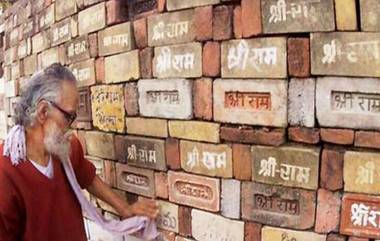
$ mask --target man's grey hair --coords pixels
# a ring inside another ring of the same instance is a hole
[[[39,102],[44,99],[48,101],[56,102],[60,99],[61,89],[63,81],[68,81],[76,84],[76,78],[70,70],[59,63],[55,63],[36,73],[27,81],[26,85],[21,94],[21,98],[16,106],[15,124],[22,125],[26,127],[33,125],[37,114],[36,107]]]

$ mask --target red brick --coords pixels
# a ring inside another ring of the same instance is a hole
[[[111,25],[127,21],[128,19],[127,1],[121,0],[111,0],[106,2],[106,12],[107,14],[106,19],[107,25]]]
[[[285,129],[275,128],[276,129],[260,128],[255,128],[243,126],[244,127],[234,127],[222,126],[220,135],[221,139],[228,141],[235,142],[247,143],[252,144],[260,144],[265,145],[278,146],[286,142],[286,136]]]
[[[89,45],[90,57],[93,58],[98,56],[98,44],[97,33],[91,33],[93,34],[89,34],[88,39]]]
[[[261,232],[262,224],[251,222],[246,222],[244,228],[244,240],[247,241],[261,241]]]
[[[237,144],[233,144],[232,148],[233,160],[233,166],[234,178],[241,180],[251,180],[252,177],[251,168],[247,168],[251,166],[251,154],[250,147],[249,145]]]
[[[310,75],[310,53],[309,38],[289,38],[288,41],[288,66],[289,74],[290,76],[299,77],[309,77]]]
[[[104,169],[105,183],[106,183],[110,186],[115,188],[117,187],[116,182],[116,166],[114,161],[110,161],[104,160]]]
[[[348,241],[369,241],[369,239],[367,238],[362,238],[356,237],[350,236],[352,237],[349,237]]]
[[[332,233],[330,234],[328,234],[327,239],[326,241],[346,241],[346,236],[338,234]]]
[[[177,170],[181,169],[180,150],[180,143],[178,139],[174,138],[167,138],[166,140],[165,147],[166,159],[168,167],[173,170]]]
[[[146,48],[139,51],[139,56],[140,70],[141,78],[152,78],[152,70],[153,52],[153,48],[149,47]]]
[[[353,144],[354,140],[354,132],[353,130],[345,129],[333,129],[321,128],[320,133],[322,141],[336,144],[345,145],[349,145]]]
[[[343,168],[344,152],[339,150],[327,149],[323,149],[322,154],[321,162],[320,181],[320,187],[333,191],[339,190],[339,189],[343,188]]]
[[[133,22],[133,26],[134,34],[136,45],[139,48],[144,48],[148,46],[147,24],[147,22],[146,18],[143,18],[136,20]]]
[[[129,116],[135,116],[139,114],[138,99],[138,93],[137,84],[133,82],[129,83],[128,82],[125,86],[125,106],[126,114]]]
[[[289,127],[291,128],[288,128],[288,135],[289,139],[294,141],[297,142],[305,143],[310,144],[317,144],[320,140],[319,129],[317,128],[294,127]]]
[[[212,118],[212,86],[213,84],[212,79],[204,78],[200,79],[198,79],[194,81],[193,88],[193,92],[194,116],[201,119],[206,120],[211,120]]]
[[[318,189],[318,196],[317,209],[316,218],[315,231],[318,233],[328,233],[332,231],[338,231],[340,216],[341,198],[341,194],[337,192],[334,193],[330,191],[323,189]]]
[[[220,75],[221,64],[220,61],[220,44],[217,42],[206,42],[204,46],[203,47],[203,56],[202,60],[203,64],[203,76],[211,77],[215,77]]]
[[[201,41],[209,40],[212,39],[213,35],[213,13],[212,6],[204,6],[206,7],[201,7],[195,8],[194,17],[194,28],[196,32],[196,40]]]
[[[370,148],[380,149],[380,132],[362,131],[356,131],[355,136],[355,146],[361,147],[365,147]]]
[[[156,172],[155,175],[155,183],[156,187],[155,188],[156,192],[156,196],[160,198],[167,199],[168,199],[169,194],[168,193],[168,181],[167,174],[164,172]]]
[[[104,57],[98,57],[100,58],[96,58],[95,63],[95,69],[96,79],[96,83],[101,84],[101,83],[105,83],[105,72]]]
[[[166,0],[158,0],[158,4],[157,9],[158,7],[158,12],[160,12],[160,13],[165,11]]]
[[[179,234],[183,235],[181,236],[190,237],[192,234],[192,228],[191,222],[192,224],[192,218],[191,213],[192,209],[188,207],[183,206],[179,206],[178,213],[178,222]]]
[[[261,14],[261,5],[260,0],[242,0],[241,3],[241,8],[242,30],[242,36],[246,38],[247,37],[251,37],[258,34],[262,33]]]
[[[242,38],[242,11],[241,6],[237,6],[234,8],[233,17],[233,30],[235,38]]]
[[[213,12],[213,39],[216,40],[227,40],[232,38],[232,33],[233,35],[232,28],[233,12],[233,8],[232,6],[228,6],[220,5],[222,6],[218,6],[214,7]]]

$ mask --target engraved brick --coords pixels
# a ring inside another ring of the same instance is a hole
[[[72,72],[76,78],[78,87],[85,86],[89,86],[95,84],[96,81],[95,76],[95,63],[94,59],[90,59],[85,61],[75,63],[70,66],[70,68]]]
[[[148,17],[148,42],[149,46],[157,46],[190,42],[192,42],[195,38],[194,10],[192,9],[190,10],[181,11],[170,13],[166,13],[152,16]]]
[[[212,93],[213,83],[212,79],[206,78],[200,78],[202,79],[198,79],[193,82],[193,104],[194,116],[195,118],[199,118],[205,120],[211,120],[212,118],[213,109],[212,104]]]
[[[79,24],[78,26],[79,30],[79,35],[81,35],[99,30],[105,27],[106,25],[106,18],[105,1],[94,6],[88,8],[79,12],[78,16]]]
[[[252,148],[252,180],[263,183],[281,185],[315,190],[318,186],[319,164],[319,156],[320,152],[319,148],[309,148],[298,146],[289,145],[289,146],[276,147],[254,146]]]
[[[178,10],[179,9],[191,8],[201,6],[218,4],[221,1],[219,0],[195,0],[191,1],[173,0],[166,0],[167,6],[168,11]]]
[[[37,34],[32,37],[32,50],[33,54],[38,53],[50,47],[50,40],[48,36],[48,32],[44,31]]]
[[[223,42],[221,48],[222,62],[222,69],[221,73],[223,78],[285,78],[287,75],[287,64],[286,43],[286,39],[282,37],[271,37],[267,38],[260,38],[244,40],[232,40]],[[248,61],[251,57],[255,61]],[[265,60],[262,56],[266,55]],[[245,54],[237,54],[241,52]],[[244,55],[248,57],[244,58],[243,59]],[[250,53],[255,53],[254,55]]]
[[[307,229],[313,226],[314,222],[316,202],[316,193],[313,191],[276,186],[251,182],[243,182],[242,187],[242,217],[249,220],[270,225],[293,228],[296,229]]]
[[[51,45],[54,46],[58,45],[67,41],[71,39],[72,34],[71,29],[72,25],[72,21],[71,18],[67,18],[53,25],[50,31],[50,33]]]
[[[288,98],[288,121],[290,125],[293,125],[309,127],[314,127],[315,123],[315,79],[310,78],[304,79],[298,79],[292,78],[289,83]]]
[[[213,39],[216,40],[226,40],[232,38],[233,32],[232,26],[233,20],[233,7],[231,6],[222,5],[220,6],[216,6],[213,10],[213,28],[212,26],[213,34]]]
[[[98,37],[99,55],[102,56],[110,55],[132,50],[134,47],[134,43],[131,22],[127,22],[110,27],[98,32]]]
[[[167,46],[163,47],[156,47],[154,51],[155,52],[155,56],[153,60],[153,76],[160,78],[172,78],[179,77],[194,78],[202,76],[202,47],[201,43],[192,43]]]
[[[290,3],[283,1],[279,2],[276,0],[270,0],[266,1],[263,1],[261,6],[263,31],[265,33],[275,33],[298,32],[313,32],[332,31],[335,29],[334,6],[333,0],[323,0],[316,2],[304,2],[298,1]]]
[[[271,80],[267,79],[254,79],[250,80],[228,79],[218,79],[214,81],[213,97],[214,99],[214,119],[217,121],[232,123],[236,123],[271,126],[284,127],[287,125],[287,109],[286,105],[287,95],[287,82],[284,80],[275,79]]]
[[[328,148],[322,151],[321,165],[320,178],[320,186],[323,188],[334,191],[338,190],[343,188],[343,166],[344,154],[344,150],[336,150]]]
[[[125,119],[124,96],[123,85],[99,85],[91,87],[92,116],[93,120],[93,125],[98,128],[105,131],[112,131],[116,132],[123,133],[125,129]]]
[[[130,83],[126,83],[125,88],[125,104],[126,114],[129,116],[133,116],[138,115],[139,111],[138,106],[138,94],[137,83],[132,82]]]
[[[176,205],[172,203],[164,201],[158,201],[159,211],[159,212],[158,216],[156,220],[157,223],[157,227],[165,230],[174,232],[178,233],[178,205]]]
[[[211,176],[215,176],[228,178],[232,178],[232,150],[230,146],[223,144],[219,145],[185,141],[180,141],[181,166],[185,171],[200,174]]]
[[[353,130],[345,129],[322,128],[321,129],[320,133],[322,141],[341,145],[349,145],[353,144],[354,140],[354,132]]]
[[[286,136],[285,129],[275,128],[276,129],[260,128],[253,128],[249,126],[242,126],[236,127],[222,126],[221,129],[220,136],[222,140],[245,143],[258,144],[274,146],[278,146],[286,142]]]
[[[340,225],[340,233],[357,237],[379,239],[380,237],[380,232],[378,226],[379,221],[378,216],[378,211],[380,207],[380,197],[362,195],[358,194],[344,194],[342,202],[342,207]],[[367,210],[363,211],[368,213],[371,215],[362,216],[361,212],[364,212],[361,210]]]
[[[240,217],[240,200],[241,194],[240,185],[241,185],[240,181],[232,179],[222,179],[221,192],[221,214],[226,217],[235,219],[239,219]]]
[[[325,241],[326,239],[326,235],[318,234],[308,231],[297,231],[286,229],[277,228],[273,227],[265,226],[262,230],[262,241],[284,240],[288,240],[313,241]]]
[[[324,127],[337,127],[361,129],[380,129],[380,124],[379,113],[376,109],[380,102],[376,99],[380,97],[380,82],[378,79],[370,78],[355,78],[333,77],[328,77],[324,78],[318,78],[316,88],[316,113],[319,124]]]
[[[56,0],[55,3],[55,16],[57,21],[74,14],[77,12],[77,7],[76,0]]]
[[[335,0],[335,9],[337,30],[342,31],[348,31],[357,30],[357,26],[356,5],[355,0]]]
[[[380,172],[379,170],[380,160],[380,154],[376,153],[367,152],[363,152],[347,151],[344,155],[344,190],[348,192],[353,192],[375,194],[380,194],[380,184],[375,180],[378,180]]]
[[[318,197],[316,214],[316,218],[315,231],[318,233],[328,233],[332,231],[338,231],[339,225],[341,201],[341,194],[338,192],[334,193],[324,189],[318,189]]]
[[[244,222],[240,221],[235,221],[221,217],[222,216],[217,215],[194,209],[192,211],[192,235],[195,239],[205,241],[220,241],[225,240],[244,241]]]
[[[68,63],[72,63],[88,59],[90,58],[90,48],[88,40],[88,37],[85,35],[77,38],[69,42],[65,43],[65,48],[66,60]]]
[[[96,131],[88,131],[85,135],[87,153],[92,156],[96,156],[97,157],[110,159],[114,160],[115,158],[115,154],[113,142],[114,142],[114,138],[113,134],[104,133]]]
[[[219,134],[220,124],[216,123],[205,122],[199,121],[181,121],[169,120],[169,134],[171,137],[175,137],[183,139],[216,143],[220,142]]]
[[[379,132],[363,131],[356,131],[355,134],[355,146],[362,147],[372,148],[376,149],[380,149],[380,134]]]
[[[181,172],[177,172],[169,171],[168,175],[169,187],[169,201],[177,203],[187,205],[198,208],[206,210],[215,212],[219,211],[220,205],[219,201],[220,197],[220,183],[219,179],[211,178],[188,174]]]
[[[28,38],[21,41],[20,42],[17,49],[17,55],[20,59],[25,57],[31,53],[32,49],[31,43],[31,39],[29,38]]]
[[[192,118],[192,97],[191,93],[192,89],[192,84],[190,80],[180,79],[164,79],[160,80],[154,79],[145,79],[138,82],[139,100],[139,107],[141,115],[145,116],[166,118],[187,119]]]
[[[56,46],[58,47],[51,48],[47,50],[44,51],[38,55],[38,69],[42,69],[49,66],[50,65],[57,62],[61,63],[65,63],[64,48],[60,46]]]
[[[359,2],[360,8],[361,31],[380,31],[380,2],[375,0],[360,0]]]
[[[330,33],[311,33],[311,73],[314,75],[328,75],[351,76],[376,77],[380,77],[380,60],[377,54],[378,52],[379,44],[377,41],[380,37],[380,33],[352,32],[334,32]]]
[[[117,183],[117,187],[122,190],[133,193],[148,197],[154,197],[155,195],[154,176],[154,172],[151,170],[144,169],[132,167],[124,164],[116,163]]]
[[[40,30],[43,29],[45,29],[52,25],[55,21],[55,4],[51,4],[48,8],[46,8],[37,16],[38,20],[38,25]]]
[[[164,137],[164,138],[168,137],[168,127],[167,120],[149,118],[131,117],[127,117],[126,119],[126,123],[127,133],[130,134],[147,136],[158,137]]]
[[[138,79],[140,78],[139,63],[139,59],[138,50],[134,50],[129,52],[119,54],[111,56],[105,58],[105,79],[106,83],[115,83],[122,82],[130,80]]]
[[[92,121],[91,102],[91,98],[90,89],[87,87],[81,87],[83,88],[78,88],[79,94],[79,100],[77,114],[77,120],[80,121]]]

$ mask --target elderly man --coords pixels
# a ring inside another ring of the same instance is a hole
[[[92,194],[113,206],[118,213],[124,218],[135,216],[144,216],[154,219],[158,213],[156,204],[153,200],[137,202],[129,206],[124,200],[115,193],[96,175],[94,166],[84,158],[84,154],[78,139],[70,135],[69,128],[76,117],[76,112],[79,97],[75,77],[67,68],[59,64],[53,64],[32,77],[22,95],[16,114],[15,122],[18,128],[11,130],[12,134],[7,139],[5,145],[0,147],[0,151],[6,153],[0,157],[0,241],[61,241],[65,240],[86,241],[82,211],[91,212],[91,210],[81,196],[80,188],[86,189]],[[120,225],[115,225],[110,227],[114,231],[120,229]],[[73,176],[69,176],[72,169]]]

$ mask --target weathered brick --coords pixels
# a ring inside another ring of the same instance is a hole
[[[106,21],[107,25],[111,25],[127,21],[128,19],[128,15],[127,2],[123,0],[111,0],[106,2]]]
[[[262,228],[262,241],[284,240],[298,240],[319,241],[325,241],[326,239],[326,235],[318,234],[308,231],[298,231],[278,228],[266,226]]]
[[[228,178],[232,178],[232,150],[229,145],[221,144],[219,145],[185,141],[181,141],[180,144],[181,162],[181,166],[185,171],[200,174],[211,176],[215,176]]]
[[[346,237],[342,235],[333,233],[331,233],[327,235],[327,240],[325,241],[346,241]]]
[[[127,117],[126,119],[126,123],[127,133],[130,134],[158,137],[164,137],[164,138],[168,137],[168,133],[167,120],[147,118],[133,117]]]
[[[267,37],[265,38],[258,38],[238,40],[233,40],[222,42],[221,51],[222,58],[221,61],[222,67],[221,74],[223,78],[283,78],[287,77],[287,67],[286,44],[286,39],[282,37]],[[264,56],[266,56],[266,60],[264,62]]]
[[[355,0],[334,0],[335,5],[335,9],[336,21],[337,30],[342,31],[348,31],[357,30],[357,26],[356,5]]]
[[[71,39],[72,35],[72,31],[71,30],[72,26],[72,22],[71,18],[67,18],[55,24],[51,27],[50,33],[51,45],[54,46],[58,45],[67,41]]]
[[[155,184],[156,196],[160,198],[167,199],[168,199],[169,195],[168,186],[168,178],[167,173],[163,172],[156,172],[155,175]],[[176,227],[172,227],[178,229],[178,225],[174,226]]]
[[[166,152],[166,159],[168,167],[173,170],[177,170],[181,169],[180,149],[180,143],[178,139],[174,138],[167,138],[166,141],[165,146]]]
[[[129,192],[135,193],[144,196],[151,197],[155,196],[154,173],[152,170],[143,169],[139,168],[132,167],[125,164],[116,163],[117,187],[122,190]]]
[[[192,215],[191,217],[192,210],[191,208],[183,206],[179,206],[179,233],[184,236],[186,236],[188,237],[192,235],[192,224],[191,226],[192,220]]]
[[[20,59],[25,57],[31,53],[32,49],[31,43],[31,39],[29,38],[28,38],[21,41],[20,42],[18,46],[17,53],[18,58],[20,58]]]
[[[278,146],[286,142],[286,136],[285,129],[281,129],[277,128],[276,129],[260,128],[254,128],[246,126],[240,127],[234,127],[222,126],[220,134],[221,139],[228,141],[245,143]]]
[[[37,16],[38,20],[38,25],[40,30],[45,29],[51,26],[55,21],[55,16],[54,12],[55,8],[55,4],[51,4],[50,6],[46,8]]]
[[[330,33],[312,33],[310,37],[311,45],[311,74],[316,75],[354,76],[371,77],[380,77],[380,62],[376,61],[377,57],[376,53],[377,53],[378,46],[376,42],[380,37],[380,33],[356,32],[332,32]],[[339,53],[339,56],[333,53]]]
[[[234,37],[238,39],[242,38],[243,35],[242,10],[241,6],[235,6],[233,14],[233,27]]]
[[[213,35],[213,7],[211,6],[205,6],[203,7],[199,7],[195,8],[194,15],[194,27],[196,38],[196,40],[200,41],[204,41],[212,39]]]
[[[213,93],[214,115],[214,120],[222,122],[247,124],[256,125],[261,125],[279,127],[283,127],[287,126],[287,108],[286,104],[287,100],[287,82],[279,79],[252,79],[248,80],[236,79],[218,79],[214,81]],[[246,101],[243,100],[247,97]],[[244,104],[248,102],[250,104]]]
[[[380,170],[379,172],[380,157],[379,153],[370,152],[366,152],[346,151],[344,157],[344,190],[348,192],[354,192],[374,194],[380,194],[380,184],[375,181],[379,178]]]
[[[202,79],[196,79],[193,83],[193,91],[192,89],[193,97],[193,105],[194,117],[205,120],[211,120],[212,118],[213,113],[212,100],[212,89],[213,83],[212,79],[204,78],[200,78]]]
[[[375,0],[360,0],[359,2],[360,10],[360,14],[361,30],[364,31],[379,31],[380,29],[380,23],[379,25],[380,19],[380,14],[379,16],[380,10],[380,2]]]
[[[315,79],[310,78],[304,79],[292,78],[289,83],[288,98],[288,121],[290,125],[302,126],[309,127],[314,127],[315,123]]]
[[[291,127],[289,128],[288,129],[288,136],[290,140],[297,142],[305,143],[310,144],[317,144],[320,140],[320,132],[318,128],[314,128],[296,127]]]
[[[133,51],[105,57],[105,79],[106,83],[115,83],[139,79],[140,77],[139,54],[139,50],[133,50]]]
[[[52,48],[51,48],[40,53],[37,58],[38,65],[38,69],[42,69],[54,63],[65,63],[65,59],[64,48],[60,46]]]
[[[244,240],[249,241],[261,241],[261,234],[262,224],[251,222],[245,222],[244,235],[245,236]]]
[[[96,83],[105,83],[105,72],[104,57],[99,57],[101,58],[96,58],[95,63],[96,81]]]
[[[205,241],[220,241],[225,240],[244,241],[244,222],[240,221],[235,221],[224,218],[218,215],[213,214],[199,210],[193,209],[192,212],[192,235],[195,239]]]
[[[350,145],[354,143],[354,132],[353,130],[345,129],[322,128],[321,127],[320,133],[322,141],[341,145]]]
[[[173,45],[162,47],[157,47],[154,49],[153,70],[153,76],[160,78],[174,78],[178,77],[191,78],[196,78],[202,76],[202,47],[201,43],[194,42],[192,43]],[[174,59],[178,59],[175,62]]]
[[[316,201],[316,193],[313,191],[308,191],[301,189],[288,188],[279,186],[275,186],[250,182],[243,182],[242,187],[242,218],[270,225],[300,229],[307,229],[313,226],[314,222]]]
[[[318,188],[319,162],[320,149],[316,147],[305,147],[293,145],[287,145],[289,146],[276,147],[256,146],[252,146],[251,150],[252,154],[252,180],[263,183],[281,185],[293,187],[297,187],[314,190]]]
[[[88,87],[80,87],[78,88],[79,96],[79,100],[77,112],[77,119],[75,119],[79,122],[83,121],[86,122],[91,122],[92,120],[91,100],[90,88]]]
[[[78,87],[94,85],[96,81],[95,76],[95,63],[94,59],[90,59],[84,61],[78,62],[71,65],[70,68],[72,72],[76,78]]]
[[[287,42],[288,60],[288,66],[289,74],[290,76],[299,77],[309,77],[310,75],[310,70],[311,66],[310,65],[310,45],[309,38],[289,38]]]
[[[375,196],[369,196],[357,194],[344,194],[342,201],[342,207],[340,223],[340,233],[343,234],[350,235],[363,238],[367,238],[380,239],[380,232],[378,228],[379,219],[378,218],[378,211],[380,207],[380,198]],[[362,214],[362,212],[366,213],[368,214]]]
[[[104,162],[104,167],[105,183],[111,187],[117,188],[116,187],[116,164],[114,161],[110,161],[106,160]]]
[[[197,121],[181,121],[169,120],[169,135],[172,137],[176,137],[178,138],[191,140],[217,143],[220,141],[219,134],[220,124],[216,123]]]
[[[339,189],[343,188],[343,169],[344,151],[342,150],[325,149],[322,151],[321,163],[320,178],[320,187],[333,191],[339,190]]]
[[[162,239],[160,240],[167,241],[175,241],[175,236],[177,235],[173,232],[172,232],[165,230],[159,230],[161,229],[158,230],[162,237]],[[158,238],[159,240],[161,239],[159,238]]]
[[[213,28],[212,26],[213,34],[213,39],[216,40],[226,40],[232,38],[233,32],[232,26],[233,22],[233,8],[234,7],[230,6],[220,5],[222,6],[218,6],[214,7],[213,12]]]
[[[332,231],[338,231],[339,225],[341,201],[341,193],[334,193],[324,189],[318,189],[318,199],[317,203],[316,216],[315,231],[318,233],[328,233]]]
[[[55,3],[55,15],[56,21],[58,21],[76,13],[77,11],[77,7],[76,0],[56,0]]]
[[[277,5],[277,0],[270,0],[266,1],[262,1],[261,11],[263,30],[264,33],[276,33],[299,32],[313,32],[332,31],[335,29],[334,6],[333,0],[327,0],[316,2],[307,2],[303,3],[297,2],[291,5],[286,2],[280,3]],[[272,10],[274,9],[278,10],[275,12]]]
[[[219,0],[194,0],[190,1],[174,0],[166,0],[167,6],[167,10],[169,11],[173,11],[175,10],[188,8],[197,7],[201,6],[218,4],[221,1]]]
[[[221,67],[220,58],[220,44],[217,42],[206,42],[203,47],[203,55],[202,59],[203,63],[203,76],[214,77],[219,76],[220,74],[220,65]]]
[[[115,135],[106,133],[95,131],[88,131],[85,135],[86,144],[86,148],[89,155],[104,158],[115,160],[114,141],[114,136]]]
[[[89,43],[88,36],[81,36],[64,44],[65,48],[66,59],[67,63],[72,63],[88,59],[90,58],[90,47]]]
[[[220,180],[218,179],[188,174],[181,172],[177,172],[169,171],[168,175],[169,189],[169,201],[177,203],[187,205],[205,210],[217,212],[220,208]]]
[[[106,13],[105,2],[102,2],[79,12],[78,16],[79,24],[78,26],[79,30],[79,35],[81,35],[99,30],[105,27],[106,25]]]
[[[316,115],[320,126],[327,127],[336,127],[362,129],[378,129],[380,126],[380,113],[376,110],[374,98],[378,98],[380,95],[380,80],[373,78],[356,78],[334,77],[326,77],[324,78],[318,78],[316,88]]]
[[[138,115],[139,111],[138,104],[138,94],[137,83],[133,82],[129,83],[126,83],[125,88],[125,108],[127,116],[134,116]]]
[[[259,34],[262,33],[261,12],[261,5],[260,0],[242,0],[241,3],[241,18],[243,21],[241,22],[242,30],[242,36],[246,38],[254,36]]]
[[[250,146],[248,145],[237,144],[233,144],[232,148],[233,160],[233,170],[234,174],[233,175],[235,179],[244,180],[251,180],[252,175],[251,172],[251,168],[246,168],[251,165],[251,157]]]
[[[361,238],[352,236],[348,238],[348,241],[371,241],[367,238]]]
[[[241,194],[240,185],[240,181],[232,179],[222,179],[221,192],[221,214],[226,217],[235,219],[239,219],[240,217],[240,200]]]
[[[159,213],[157,219],[157,227],[170,231],[178,233],[178,205],[163,201],[158,201],[159,211]]]
[[[128,9],[129,19],[134,20],[146,17],[154,14],[158,12],[158,11],[162,12],[162,6],[165,2],[164,0],[162,4],[162,0],[149,0],[145,1],[139,0],[129,0],[127,6],[128,4]]]
[[[153,68],[152,64],[154,55],[153,48],[148,47],[139,51],[140,72],[142,80],[144,77],[145,79],[154,77],[153,76]]]
[[[157,46],[182,43],[191,42],[195,39],[194,10],[192,8],[191,10],[188,10],[170,13],[166,13],[152,16],[148,17],[148,42],[149,46]]]
[[[136,44],[137,47],[141,49],[142,48],[144,48],[148,46],[148,39],[147,20],[146,18],[142,18],[142,19],[135,20],[133,23],[134,36]]]
[[[115,54],[132,50],[134,47],[134,43],[131,22],[127,22],[110,27],[98,32],[98,36],[99,56],[105,56]]]
[[[380,149],[380,132],[362,131],[356,131],[355,134],[355,146],[362,147],[371,148]]]
[[[91,95],[93,124],[100,129],[106,131],[113,131],[123,133],[125,129],[125,122],[124,93],[122,85],[99,85],[91,87]]]

